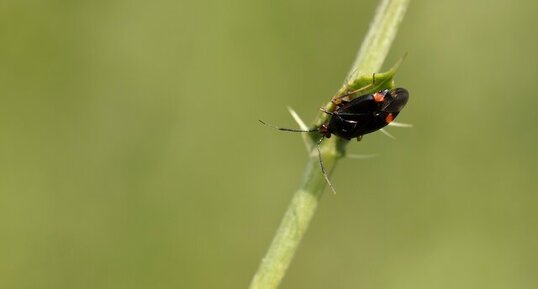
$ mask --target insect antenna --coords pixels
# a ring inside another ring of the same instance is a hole
[[[261,120],[259,120],[259,122],[265,125],[278,130],[292,132],[315,132],[319,131],[319,128],[316,128],[308,130],[297,129],[285,128],[278,127],[267,123]]]
[[[318,152],[318,156],[321,169],[321,171],[327,183],[333,192],[335,194],[336,194],[336,190],[335,189],[330,181],[323,162],[322,157],[320,146],[321,142],[324,140],[325,136],[323,136],[317,143],[316,148]]]
[[[323,162],[322,157],[320,146],[321,142],[325,139],[325,136],[322,136],[318,142],[316,143],[316,147],[317,151],[322,174],[323,174],[324,178],[335,195],[336,191],[331,182],[326,171],[325,166]],[[318,128],[316,128],[308,130],[292,129],[288,128],[283,128],[272,125],[265,122],[261,120],[259,120],[259,122],[265,125],[278,130],[292,132],[318,132],[321,130]]]

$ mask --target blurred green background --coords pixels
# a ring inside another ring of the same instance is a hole
[[[307,159],[300,136],[274,131],[257,123],[259,118],[287,127],[296,126],[286,110],[288,104],[309,121],[342,83],[379,1],[166,1],[37,1],[3,0],[0,7],[0,288],[247,288],[298,183]],[[385,67],[389,67],[407,51],[408,55],[396,78],[397,84],[410,90],[412,98],[397,120],[415,125],[412,129],[388,128],[397,141],[377,132],[347,146],[350,153],[381,155],[376,159],[341,161],[332,179],[339,193],[327,193],[281,288],[538,288],[538,179],[537,90],[532,84],[538,76],[537,2],[533,1],[412,1]]]

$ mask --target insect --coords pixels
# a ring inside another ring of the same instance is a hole
[[[316,146],[322,172],[331,189],[335,192],[326,172],[321,155],[320,144],[324,138],[330,138],[333,134],[342,138],[349,140],[356,138],[361,141],[362,136],[369,133],[374,132],[384,127],[393,121],[408,102],[409,94],[407,90],[403,88],[396,88],[382,90],[374,93],[359,96],[351,100],[347,100],[346,97],[352,94],[347,94],[340,97],[336,97],[332,100],[336,107],[333,111],[321,110],[331,116],[325,123],[316,128],[308,130],[301,130],[277,127],[268,125],[278,130],[294,132],[319,132],[321,137]],[[264,122],[260,120],[262,124],[269,125]]]
[[[378,130],[384,127],[393,121],[406,104],[410,95],[407,90],[403,88],[395,88],[395,89],[379,91],[373,94],[362,95],[350,101],[341,100],[333,112],[323,111],[331,116],[328,122],[322,125],[317,129],[324,137],[328,138],[333,134],[346,139],[358,138],[359,140],[364,135]]]

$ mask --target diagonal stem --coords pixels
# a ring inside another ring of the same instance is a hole
[[[315,154],[308,161],[299,190],[295,193],[269,248],[250,284],[250,289],[273,289],[278,287],[286,272],[316,210],[326,185],[325,181]],[[360,74],[379,71],[386,57],[397,32],[398,27],[405,14],[409,0],[381,0],[369,29],[347,78],[349,80],[356,79]],[[335,137],[324,142],[321,146],[321,155],[328,173],[332,172],[338,160],[342,155],[343,148],[347,142],[337,141]]]

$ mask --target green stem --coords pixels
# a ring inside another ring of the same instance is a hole
[[[306,166],[300,189],[295,193],[266,255],[262,260],[249,288],[254,289],[273,289],[278,287],[286,272],[316,210],[326,184],[320,168],[315,148]],[[382,0],[378,7],[374,18],[348,76],[348,81],[358,78],[360,74],[379,71],[394,39],[399,25],[405,13],[409,0]],[[321,146],[321,153],[327,172],[332,172],[338,160],[343,154],[343,148],[347,142],[339,140],[335,137],[323,142]]]
[[[309,160],[301,187],[294,195],[277,232],[267,253],[263,259],[258,270],[250,286],[251,289],[273,288],[277,288],[286,271],[303,236],[316,210],[325,185],[325,181],[321,173],[317,157]]]
[[[387,55],[398,30],[399,25],[403,19],[410,0],[382,0],[378,7],[374,18],[370,25],[370,28],[363,42],[349,73],[348,79],[353,79],[358,77],[360,72],[365,73],[371,73],[379,71]]]

